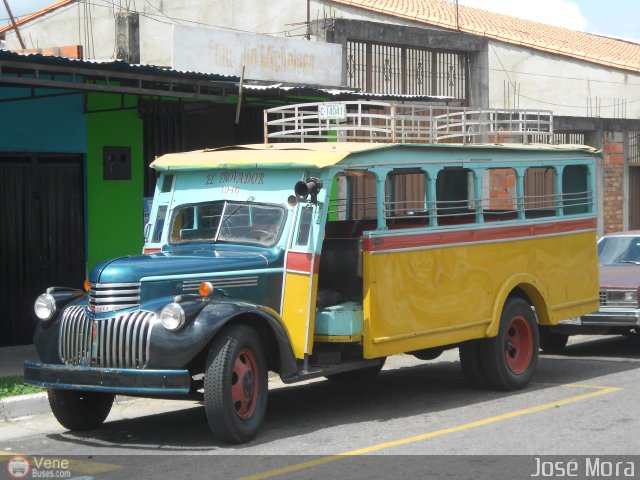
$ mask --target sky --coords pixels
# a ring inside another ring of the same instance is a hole
[[[634,41],[640,43],[640,1],[634,0],[459,0],[460,4],[497,12],[576,30]],[[58,0],[7,0],[14,16],[21,16],[38,10]],[[8,17],[3,2],[0,2],[0,23],[5,23]],[[300,2],[304,0],[292,0],[292,2]]]

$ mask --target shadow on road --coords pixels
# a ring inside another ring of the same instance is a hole
[[[439,412],[454,408],[466,407],[500,398],[529,394],[534,391],[571,383],[606,384],[598,381],[600,377],[640,368],[640,341],[622,337],[584,337],[588,339],[568,346],[564,355],[541,355],[535,377],[527,389],[511,393],[475,390],[463,379],[458,361],[427,362],[414,366],[384,371],[374,380],[345,382],[323,381],[271,390],[265,423],[257,439],[247,445],[225,446],[217,444],[211,437],[203,407],[194,407],[173,412],[108,422],[99,430],[82,434],[49,435],[53,440],[100,448],[130,448],[133,453],[166,451],[170,453],[197,453],[202,451],[226,453],[238,452],[285,438],[300,436],[331,427],[373,421],[382,422],[405,417],[435,415]]]

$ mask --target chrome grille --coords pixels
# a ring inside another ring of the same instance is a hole
[[[88,294],[89,296],[89,308],[91,311],[101,313],[139,306],[140,298],[140,283],[90,283]]]
[[[59,345],[59,353],[65,364],[114,368],[144,368],[148,362],[150,346],[149,341],[155,313],[143,311],[131,312],[107,319],[93,320],[86,315],[83,306],[72,306],[65,310],[60,328]]]

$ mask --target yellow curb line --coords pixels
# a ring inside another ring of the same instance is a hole
[[[574,384],[559,385],[566,388],[583,388],[596,390],[591,392],[523,409],[518,410],[460,425],[397,440],[381,443],[375,445],[328,456],[257,474],[243,477],[239,480],[261,480],[302,470],[337,461],[345,457],[367,454],[389,448],[395,447],[475,428],[510,419],[539,412],[553,408],[581,401],[622,390],[622,388]]]

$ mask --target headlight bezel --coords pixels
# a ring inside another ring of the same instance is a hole
[[[57,312],[57,303],[55,297],[51,293],[47,292],[42,294],[37,297],[34,303],[34,312],[37,317],[42,321],[46,322],[54,318]],[[38,307],[47,308],[47,310],[43,310]]]
[[[173,331],[178,331],[186,324],[186,314],[184,308],[178,303],[174,301],[166,305],[161,309],[159,317],[160,322],[166,330]]]

